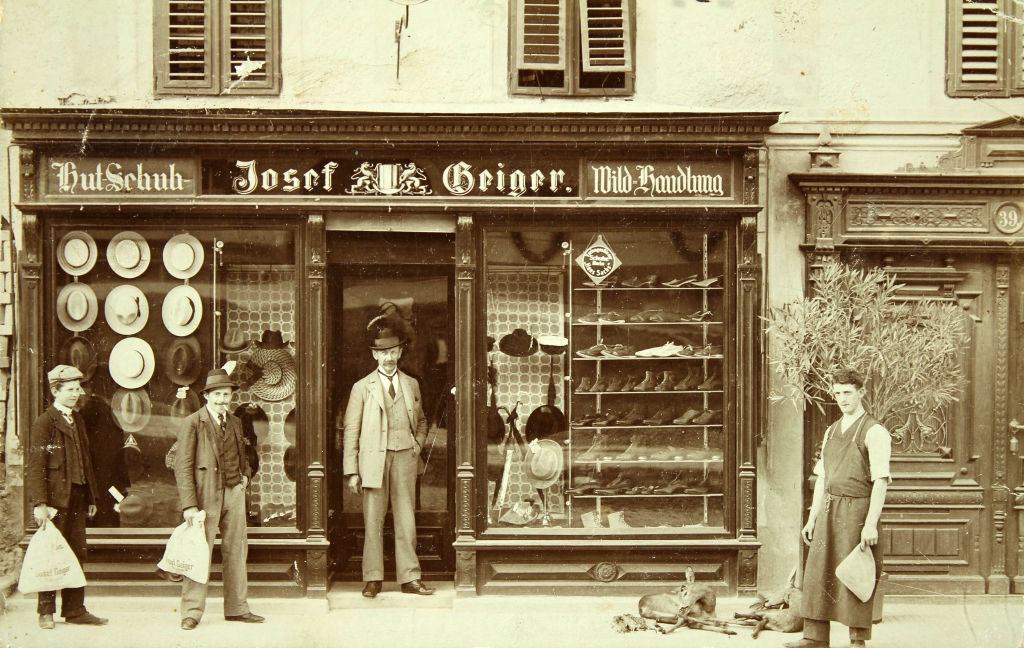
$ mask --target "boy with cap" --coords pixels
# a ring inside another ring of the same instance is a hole
[[[216,369],[209,372],[202,392],[207,402],[205,406],[185,419],[179,432],[174,471],[184,520],[192,525],[200,509],[206,511],[205,526],[206,537],[211,556],[218,527],[222,538],[221,550],[223,566],[224,610],[226,620],[248,623],[261,623],[265,618],[251,613],[247,600],[247,521],[245,492],[252,473],[246,457],[242,428],[239,418],[229,412],[230,401],[237,386],[225,369]],[[180,609],[182,629],[191,630],[198,625],[205,609],[207,585],[184,577]]]
[[[66,539],[81,564],[87,557],[86,519],[95,515],[97,497],[96,486],[85,423],[75,407],[83,392],[81,382],[83,375],[75,366],[57,365],[47,375],[53,402],[32,424],[25,484],[35,520],[40,528],[52,522]],[[83,625],[104,625],[108,620],[94,615],[84,607],[84,587],[63,589],[61,593],[61,615],[67,623]],[[56,607],[56,591],[39,592],[37,607],[39,627],[53,630]],[[56,513],[51,521],[48,515],[48,507],[56,508]]]

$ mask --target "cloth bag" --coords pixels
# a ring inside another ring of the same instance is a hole
[[[36,531],[26,550],[19,580],[18,589],[24,593],[40,592],[83,587],[87,584],[81,565],[66,540],[54,524],[47,522],[43,527]]]
[[[858,544],[853,550],[835,569],[836,576],[855,596],[863,602],[867,602],[872,596],[875,586],[875,563],[873,554],[870,550],[864,549]]]
[[[180,575],[200,583],[207,583],[210,569],[210,553],[205,534],[205,511],[199,511],[190,526],[186,521],[174,529],[169,539],[163,556],[158,564],[159,568],[167,572]]]

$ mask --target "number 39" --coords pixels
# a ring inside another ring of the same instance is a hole
[[[1005,234],[1013,234],[1021,230],[1024,225],[1024,217],[1022,217],[1021,210],[1015,205],[1011,204],[1007,204],[1002,206],[997,210],[995,220],[995,225],[998,230]]]

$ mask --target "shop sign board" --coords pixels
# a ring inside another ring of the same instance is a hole
[[[45,157],[41,163],[43,179],[41,192],[49,197],[70,198],[94,197],[115,195],[124,196],[158,196],[175,195],[194,196],[196,190],[197,166],[194,160],[179,158],[174,159],[75,157],[55,157]]]
[[[577,264],[595,285],[599,285],[621,266],[621,261],[611,247],[599,233],[576,259]]]
[[[601,198],[681,198],[712,199],[731,198],[733,194],[733,163],[725,160],[659,160],[653,161],[605,162],[588,162],[585,169],[588,197]]]

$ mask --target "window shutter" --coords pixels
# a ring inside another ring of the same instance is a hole
[[[579,0],[579,11],[582,54],[582,67],[585,72],[633,72],[631,33],[632,29],[629,0]]]
[[[1018,95],[1024,94],[1024,2],[1014,2],[1010,5],[1015,9],[1014,20],[1011,25],[1011,38],[1012,46],[1007,49],[1011,52],[1011,65],[1013,72],[1013,94]]]
[[[279,36],[277,0],[227,0],[224,4],[221,62],[223,66],[224,91],[245,90],[247,94],[260,89],[276,92],[279,85],[279,68],[277,52],[277,44]]]
[[[211,0],[159,0],[158,5],[155,55],[157,59],[157,90],[193,89],[197,91],[215,91],[216,82],[214,64],[214,43],[213,36],[216,19]]]
[[[567,0],[516,0],[518,12],[516,65],[519,70],[565,70],[566,64]]]
[[[1003,61],[1005,57],[1005,33],[999,13],[1002,8],[1000,0],[951,0],[950,33],[949,42],[952,50],[949,57],[950,94],[963,96],[991,90],[1004,91],[1005,74]]]

